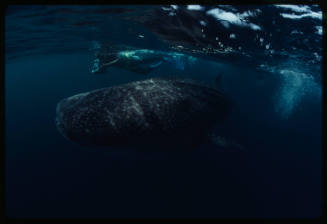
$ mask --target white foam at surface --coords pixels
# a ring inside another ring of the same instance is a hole
[[[226,21],[220,21],[220,22],[225,28],[229,28],[230,26],[228,22]]]
[[[303,34],[303,32],[295,30],[294,29],[291,33],[291,35],[296,34]]]
[[[248,10],[240,14],[239,14],[241,18],[254,17],[256,17],[259,13],[263,12],[259,9],[256,9],[251,11],[249,10]]]
[[[178,6],[176,5],[170,5],[173,9],[177,10],[178,8]]]
[[[294,19],[301,19],[306,17],[310,17],[316,19],[322,20],[322,13],[312,12],[308,13],[307,13],[299,15],[292,13],[294,14],[280,13],[280,14],[283,18]]]
[[[258,25],[251,23],[249,25],[251,29],[256,30],[261,30],[261,26],[260,28]]]
[[[316,26],[315,28],[317,29],[316,33],[320,35],[322,35],[322,26]]]
[[[306,5],[274,5],[275,7],[280,8],[286,10],[290,10],[293,12],[291,13],[280,13],[280,14],[283,18],[294,19],[300,19],[304,18],[309,17],[322,20],[322,12],[316,12],[312,11],[310,7]]]
[[[310,7],[305,5],[304,6],[296,5],[275,5],[275,7],[287,9],[289,9],[295,12],[307,12],[311,11]]]
[[[201,20],[200,23],[202,26],[206,26],[207,24],[205,21]]]
[[[246,19],[249,17],[253,16],[251,13],[251,15],[247,12],[241,14],[239,13],[228,12],[224,10],[218,8],[214,8],[214,9],[209,10],[205,13],[208,15],[210,15],[217,19],[219,21],[227,28],[229,27],[229,24],[227,25],[226,23],[230,23],[236,25],[246,27],[248,27],[254,30],[261,30],[261,27],[255,24],[247,22]]]
[[[203,7],[199,5],[187,5],[187,9],[190,10],[204,10],[204,7]]]
[[[240,18],[236,16],[236,14],[229,12],[216,8],[217,9],[212,9],[208,11],[207,12],[208,15],[211,15],[218,19],[224,20],[229,22],[232,23],[241,23]]]
[[[171,8],[164,7],[160,7],[165,11],[171,11]]]
[[[316,52],[313,53],[313,54],[315,58],[315,60],[318,60],[316,61],[321,62],[322,58],[323,57]]]

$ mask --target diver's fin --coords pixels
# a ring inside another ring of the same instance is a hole
[[[93,60],[93,64],[91,68],[91,73],[96,74],[100,73],[104,73],[106,71],[106,67],[111,65],[115,63],[119,60],[118,58],[110,62],[106,63],[102,63],[100,59],[99,58],[95,58],[97,59]]]
[[[97,58],[93,60],[93,64],[91,66],[91,73],[95,74],[96,73],[100,73],[104,71],[101,69],[100,63],[100,59]]]

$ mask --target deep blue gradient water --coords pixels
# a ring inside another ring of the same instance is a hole
[[[322,166],[321,145],[322,130],[321,73],[322,38],[321,12],[318,6],[173,6],[11,6],[6,9],[5,26],[5,85],[6,177],[6,211],[8,216],[14,218],[278,218],[313,218],[321,215],[321,170]],[[244,151],[220,150],[203,146],[188,152],[140,152],[133,149],[122,151],[112,148],[102,149],[81,146],[64,138],[55,127],[56,104],[62,99],[79,93],[152,77],[187,77],[214,87],[217,75],[221,77],[220,87],[234,103],[233,111],[223,124],[217,126],[215,134],[244,146]],[[113,45],[126,45],[139,48],[181,53],[197,59],[187,62],[178,60],[163,64],[146,75],[115,67],[109,68],[105,74],[96,75],[91,73],[95,53],[106,43]]]

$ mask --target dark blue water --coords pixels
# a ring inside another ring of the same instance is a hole
[[[258,6],[188,7],[162,6],[106,6],[11,6],[6,9],[5,34],[6,57],[5,72],[6,171],[6,211],[8,216],[14,218],[225,218],[313,218],[321,215],[321,169],[322,165],[321,146],[321,87],[321,12],[318,6],[267,6],[262,6],[257,15],[249,16]],[[203,146],[187,152],[140,152],[133,150],[120,151],[112,148],[102,149],[81,146],[64,138],[55,127],[56,105],[61,99],[83,92],[152,77],[187,77],[214,86],[216,75],[222,75],[221,87],[234,104],[233,112],[216,130],[217,134],[244,147],[244,151],[217,150]],[[186,49],[178,52],[195,57],[195,61],[180,66],[179,62],[163,64],[147,75],[138,74],[122,68],[112,67],[105,74],[95,75],[90,72],[94,58],[94,49],[103,43],[172,52],[182,46]],[[194,45],[184,37],[189,28],[195,36],[198,25],[197,18],[206,21],[205,31],[207,35],[200,38],[193,36]],[[156,10],[161,10],[167,14],[165,20],[174,24],[166,37],[162,35],[160,25],[154,22],[161,12]],[[220,54],[210,54],[204,50],[194,54],[190,51],[200,49],[210,44],[212,49],[231,49],[236,51]],[[213,47],[217,28],[221,30],[219,38],[222,42]],[[253,43],[241,41],[252,35],[259,35]],[[180,33],[171,31],[177,25],[186,28]],[[220,10],[210,14],[205,13],[216,8]],[[250,24],[259,26],[260,30],[252,29]],[[274,15],[276,28],[272,27]],[[151,15],[151,22],[145,15]]]

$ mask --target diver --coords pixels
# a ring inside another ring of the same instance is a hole
[[[164,63],[165,62],[169,62],[175,64],[176,68],[184,70],[185,59],[190,59],[191,56],[186,56],[180,53],[159,51],[146,49],[138,49],[130,47],[124,46],[110,46],[110,47],[99,49],[101,50],[95,53],[96,58],[93,62],[93,66],[91,70],[92,74],[104,73],[108,67],[114,66],[128,70],[137,73],[143,74],[147,74]]]

